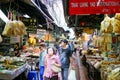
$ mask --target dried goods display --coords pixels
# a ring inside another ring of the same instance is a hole
[[[27,34],[25,26],[23,22],[14,20],[15,21],[9,21],[7,22],[3,31],[2,35],[10,37],[8,36],[16,36],[21,35],[19,36],[24,35],[26,35]]]

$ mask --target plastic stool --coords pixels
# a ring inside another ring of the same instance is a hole
[[[28,80],[39,80],[38,73],[38,71],[30,71],[28,74]]]

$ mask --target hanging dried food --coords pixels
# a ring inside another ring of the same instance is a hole
[[[113,27],[111,23],[111,18],[107,16],[106,15],[104,19],[101,23],[101,32],[104,33],[112,33],[113,31]]]
[[[26,35],[27,34],[25,25],[24,24],[22,21],[18,21],[20,32],[21,30],[21,35]]]
[[[3,32],[2,35],[7,36],[16,36],[21,35],[19,36],[24,35],[26,35],[27,34],[25,26],[23,22],[14,20],[15,21],[8,21],[6,24]]]
[[[116,33],[120,33],[120,20],[116,19],[114,19],[113,24],[113,32]]]
[[[8,21],[6,24],[4,29],[2,35],[7,36],[14,36],[14,30],[13,25],[14,25],[12,21]]]
[[[14,36],[20,35],[21,34],[21,30],[20,32],[18,21],[14,20],[13,23],[14,32]]]
[[[115,15],[115,19],[116,19],[120,20],[120,13],[116,13]]]

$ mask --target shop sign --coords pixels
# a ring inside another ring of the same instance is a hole
[[[43,38],[45,36],[46,32],[46,30],[42,29],[37,29],[37,35],[41,38]]]
[[[36,35],[37,29],[37,19],[31,18],[26,18],[22,17],[22,19],[21,19],[23,23],[24,23],[27,28],[27,32],[30,33],[35,33]]]
[[[120,0],[69,0],[69,13],[70,15],[85,14],[109,14],[120,13]]]

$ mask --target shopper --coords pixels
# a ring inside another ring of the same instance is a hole
[[[14,46],[14,52],[16,57],[20,57],[20,50],[19,43],[16,43]]]
[[[61,67],[61,65],[59,57],[57,56],[55,51],[54,48],[50,47],[48,48],[47,49],[47,54],[45,58],[45,69],[44,76],[44,80],[58,80],[58,73],[55,73],[52,69],[52,65],[54,65],[58,67]]]
[[[62,76],[62,80],[68,80],[68,72],[70,64],[71,61],[72,63],[71,53],[70,46],[69,48],[68,42],[65,38],[64,40],[62,40],[58,51],[59,51],[60,56],[61,66],[62,71],[61,72]]]
[[[69,45],[71,52],[71,54],[73,54],[75,47],[74,49],[74,45],[73,41],[69,41]]]
[[[44,65],[46,52],[46,48],[45,44],[40,44],[40,50],[41,48],[40,55],[40,59],[39,63],[40,69],[40,80],[43,80],[44,70]]]

